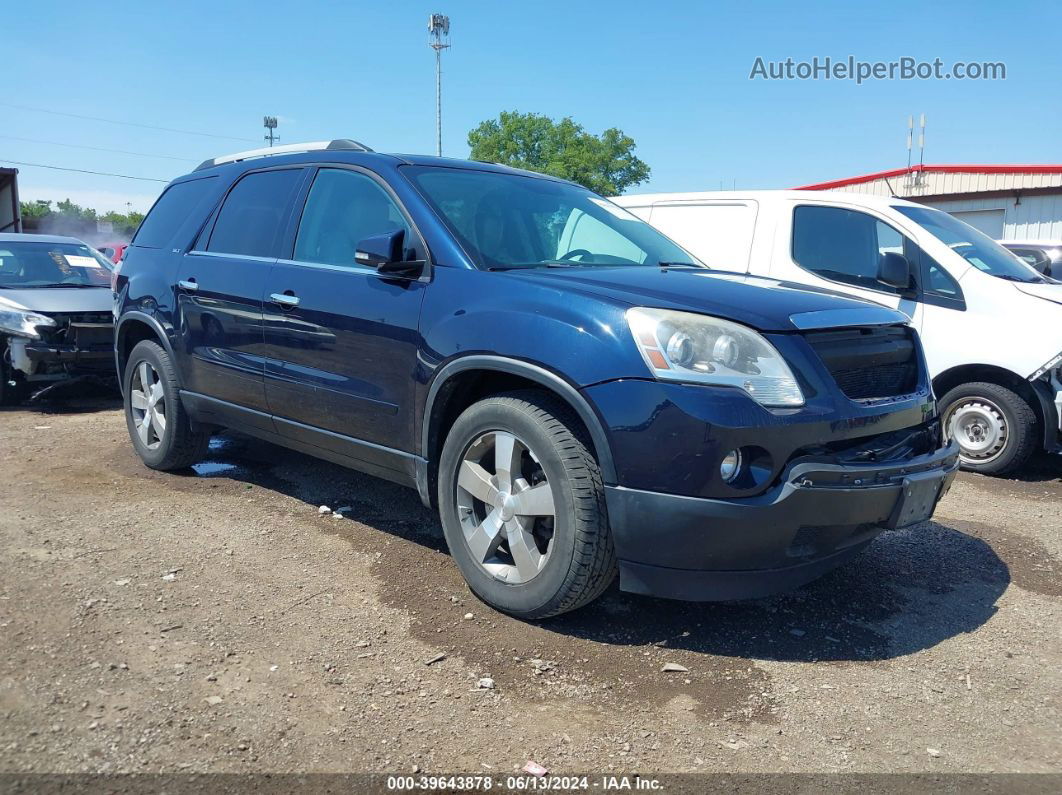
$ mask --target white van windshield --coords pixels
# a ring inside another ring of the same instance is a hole
[[[1040,273],[978,230],[943,211],[925,207],[893,206],[893,208],[924,228],[931,234],[964,258],[979,270],[1004,280],[1031,283],[1043,283],[1047,281]]]

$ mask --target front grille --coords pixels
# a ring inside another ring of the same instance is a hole
[[[111,312],[80,312],[78,313],[50,313],[49,316],[56,322],[55,326],[38,328],[42,341],[51,345],[68,345],[79,344],[83,347],[95,348],[112,344],[114,318]]]
[[[843,393],[852,400],[869,400],[893,397],[911,393],[917,388],[919,361],[913,330],[903,325],[860,328],[814,331],[806,333],[805,338],[821,359]]]

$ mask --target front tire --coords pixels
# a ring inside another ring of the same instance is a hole
[[[162,346],[153,341],[145,340],[138,343],[131,352],[124,371],[124,404],[127,426],[135,450],[145,464],[152,469],[167,471],[187,468],[203,458],[209,444],[210,433],[193,428],[181,402],[175,368],[169,355]]]
[[[576,609],[597,598],[612,583],[618,567],[608,523],[601,474],[578,421],[565,403],[539,392],[517,392],[481,400],[462,413],[447,435],[440,461],[438,501],[444,533],[454,560],[472,591],[493,608],[524,619],[539,619]]]
[[[947,438],[957,440],[960,447],[960,459],[962,468],[988,475],[1000,475],[1014,471],[1024,465],[1037,447],[1037,418],[1032,408],[1022,397],[1011,390],[997,384],[985,382],[975,382],[958,386],[951,390],[941,399],[943,428]]]

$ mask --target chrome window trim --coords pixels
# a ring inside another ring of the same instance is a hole
[[[229,254],[221,252],[214,252],[202,250],[192,250],[185,253],[185,256],[196,257],[208,257],[230,259],[236,259],[248,261],[255,261],[267,264],[271,264],[277,261],[275,257],[263,257],[251,255],[235,254]]]

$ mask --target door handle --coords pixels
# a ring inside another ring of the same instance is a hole
[[[274,293],[270,295],[271,301],[285,308],[293,308],[299,305],[300,300],[297,296],[290,294]]]
[[[198,290],[199,286],[194,278],[187,280],[181,280],[177,283],[180,289],[187,292],[194,292]]]

